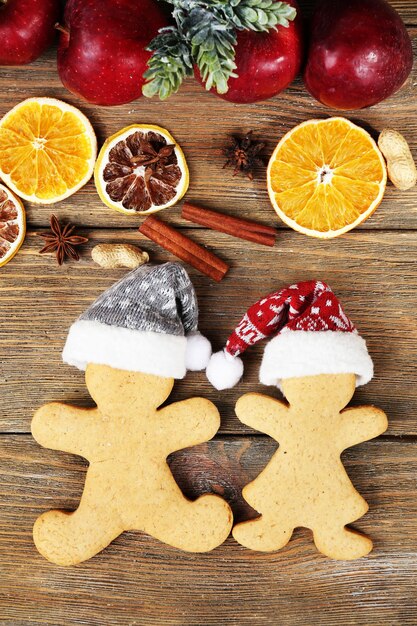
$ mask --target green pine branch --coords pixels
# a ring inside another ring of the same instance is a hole
[[[273,0],[231,0],[229,4],[231,12],[233,10],[233,20],[235,27],[241,30],[245,29],[263,32],[267,31],[278,26],[288,27],[290,21],[294,20],[296,16],[296,9],[285,2],[277,2]]]
[[[145,97],[151,97],[158,95],[161,100],[167,99],[172,93],[176,93],[181,85],[185,77],[193,74],[193,62],[191,58],[189,46],[175,27],[169,27],[160,30],[159,34],[154,38],[148,48],[153,54],[148,63],[148,70],[144,73],[144,77],[147,81],[142,90]]]
[[[183,32],[187,34],[187,39],[191,47],[191,56],[198,68],[208,91],[214,85],[220,93],[226,93],[228,80],[232,76],[236,76],[233,72],[236,67],[234,60],[235,55],[236,35],[235,30],[230,26],[221,13],[204,7],[194,7],[183,20],[181,24]]]
[[[147,49],[153,53],[148,64],[148,69],[144,75],[147,82],[143,88],[144,95],[150,97],[157,95],[164,100],[177,91],[185,77],[193,74],[193,65],[197,65],[207,90],[213,87],[220,93],[227,93],[229,77],[236,77],[234,71],[236,67],[235,60],[236,32],[242,30],[265,32],[279,26],[288,27],[290,21],[295,20],[296,10],[285,2],[277,2],[273,0],[166,0],[173,6],[172,15],[177,25],[162,29],[152,41]]]

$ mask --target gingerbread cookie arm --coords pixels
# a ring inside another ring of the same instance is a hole
[[[237,401],[235,409],[236,414],[241,422],[259,431],[267,434],[279,442],[281,433],[279,419],[287,419],[288,410],[288,406],[280,401],[258,393],[249,393],[244,395]]]
[[[338,430],[341,449],[342,450],[374,438],[386,431],[388,427],[388,422],[386,414],[381,410],[372,406],[364,406],[362,407],[355,407],[344,410],[340,415],[340,426]]]
[[[186,400],[172,404],[159,410],[157,414],[158,415],[160,438],[165,439],[170,452],[174,451],[208,441],[215,435],[220,426],[220,416],[218,411],[214,404],[208,400],[203,398],[191,398]]]
[[[32,434],[36,441],[44,447],[67,452],[88,458],[92,448],[88,444],[89,441],[96,441],[97,432],[97,426],[94,417],[97,409],[85,409],[59,403],[49,403],[37,410],[32,420],[31,428]]]

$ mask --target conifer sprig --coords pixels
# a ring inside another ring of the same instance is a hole
[[[160,30],[158,35],[154,38],[147,49],[154,52],[148,63],[148,69],[143,76],[148,82],[144,85],[142,90],[144,95],[148,97],[152,97],[158,94],[161,100],[165,100],[173,93],[177,92],[185,77],[193,74],[193,62],[191,58],[189,46],[178,30],[174,27],[167,27]]]
[[[176,26],[163,28],[151,42],[147,49],[153,53],[144,76],[147,81],[143,88],[144,95],[150,97],[157,95],[164,100],[177,91],[185,77],[193,74],[194,65],[197,65],[207,90],[213,87],[221,94],[227,92],[229,77],[236,77],[235,50],[238,30],[247,30],[265,32],[279,26],[288,27],[290,21],[295,20],[296,10],[285,2],[278,2],[274,0],[167,0],[173,7],[172,14]]]

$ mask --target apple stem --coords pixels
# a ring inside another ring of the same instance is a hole
[[[55,25],[55,29],[64,34],[69,35],[69,29],[58,22]],[[0,0],[0,2],[4,2],[8,0]]]

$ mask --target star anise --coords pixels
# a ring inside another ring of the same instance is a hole
[[[175,148],[175,144],[164,145],[157,150],[152,146],[150,142],[142,142],[142,149],[143,153],[132,157],[130,160],[131,164],[135,166],[142,166],[146,168],[146,171],[149,167],[154,172],[162,171],[164,167],[168,164],[168,160],[173,155]]]
[[[76,261],[80,259],[75,247],[87,242],[87,238],[73,234],[76,226],[69,224],[62,226],[55,215],[50,215],[50,232],[40,233],[39,236],[45,238],[45,246],[38,252],[41,254],[55,252],[58,264],[62,265],[66,257],[68,257]]]
[[[252,138],[253,131],[249,131],[244,137],[240,137],[236,136],[232,137],[232,144],[223,150],[224,155],[228,158],[223,167],[234,167],[234,176],[241,172],[245,174],[251,180],[253,180],[253,171],[256,166],[261,166],[264,164],[262,159],[258,156],[265,145],[263,142],[254,141]]]

